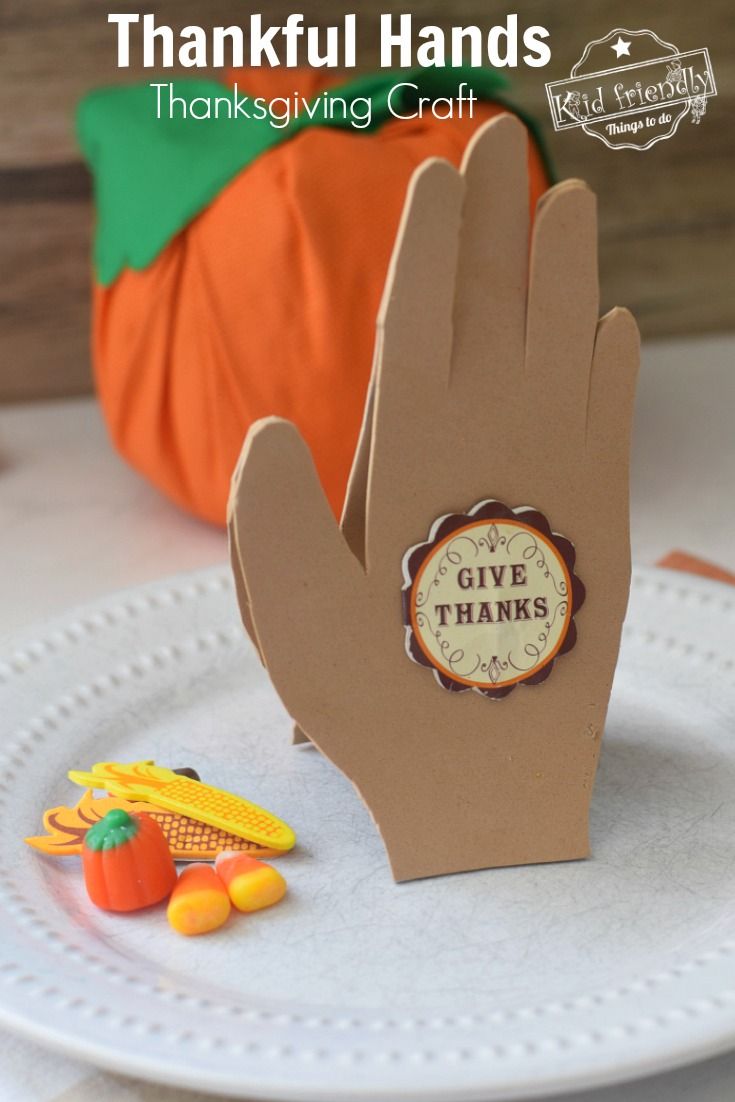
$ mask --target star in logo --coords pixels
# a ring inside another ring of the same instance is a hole
[[[631,42],[628,40],[624,40],[619,34],[617,41],[611,45],[611,49],[615,52],[618,59],[623,55],[630,56],[630,48]]]

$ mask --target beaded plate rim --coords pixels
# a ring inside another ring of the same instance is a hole
[[[0,1022],[45,1044],[108,1068],[179,1085],[267,1098],[355,1098],[388,1090],[408,1098],[528,1097],[535,1093],[602,1084],[675,1065],[725,1049],[735,1043],[735,939],[729,939],[681,966],[560,1002],[475,1014],[420,1017],[324,1008],[243,1008],[154,986],[116,971],[49,928],[5,871],[0,876],[0,913],[29,934],[62,951],[65,965],[83,963],[89,975],[105,971],[106,979],[137,996],[145,995],[161,1013],[112,1012],[105,1004],[78,993],[65,994],[47,965],[34,970],[26,961],[10,959],[0,943]],[[26,634],[0,663],[0,697],[51,660],[91,641],[97,633],[151,615],[169,615],[171,609],[232,589],[227,567],[216,567],[115,594]],[[23,750],[27,740],[37,743],[107,690],[154,675],[157,669],[201,651],[244,645],[243,632],[234,620],[229,627],[212,628],[135,657],[75,686],[27,720],[0,748],[0,824],[9,777],[24,766]],[[723,585],[650,568],[635,568],[632,591],[672,596],[704,615],[733,616],[735,599]],[[721,682],[735,697],[735,652],[717,655],[675,635],[665,635],[628,623],[623,634],[627,644],[661,649],[676,661],[718,663]],[[565,1018],[577,1014],[585,1016],[630,1002],[631,1019],[564,1031]],[[487,1030],[490,1038],[500,1027],[516,1022],[532,1025],[533,1039],[505,1044],[499,1039],[463,1045],[462,1036]],[[236,1045],[216,1025],[230,1017],[263,1035]],[[62,1027],[50,1029],[32,1009],[52,1002],[65,1013]],[[208,1024],[195,1033],[174,1023],[183,1010],[196,1010]],[[708,994],[688,992],[690,976],[714,975]],[[646,1012],[646,999],[666,989],[668,1007],[653,1014]],[[295,1081],[281,1069],[291,1064],[303,1081]],[[179,1063],[186,1051],[195,1055],[183,1068]],[[363,1084],[347,1084],[358,1070]],[[577,1054],[576,1070],[563,1069]],[[611,1057],[599,1059],[607,1044]]]

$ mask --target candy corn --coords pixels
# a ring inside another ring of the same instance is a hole
[[[226,852],[218,855],[215,861],[216,872],[225,886],[232,904],[241,912],[253,912],[270,906],[280,901],[286,892],[286,881],[276,869],[246,854],[234,852]]]
[[[230,898],[222,881],[211,865],[196,862],[184,869],[177,881],[170,898],[167,910],[168,921],[174,930],[186,936],[203,934],[219,928],[227,919],[231,910]]]

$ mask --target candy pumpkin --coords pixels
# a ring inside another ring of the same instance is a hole
[[[224,523],[230,476],[246,431],[253,420],[273,413],[295,421],[311,450],[334,510],[339,513],[360,424],[372,357],[376,316],[408,182],[417,164],[434,155],[459,163],[472,133],[488,119],[509,108],[503,97],[504,78],[490,70],[403,71],[356,79],[337,89],[345,98],[368,95],[374,107],[371,126],[364,130],[318,118],[275,130],[267,121],[157,119],[149,85],[102,90],[85,99],[79,114],[79,137],[94,175],[98,219],[95,250],[93,355],[98,392],[111,437],[128,461],[182,507],[211,522]],[[440,119],[426,111],[421,118],[395,118],[386,110],[387,90],[399,81],[415,85],[418,95],[455,95],[462,80],[479,96],[471,117]],[[230,75],[251,98],[301,95],[313,99],[344,76],[312,71],[265,69]],[[537,139],[529,142],[531,209],[549,181]],[[176,94],[188,98],[230,91],[206,81],[176,81]]]
[[[106,910],[123,912],[137,910],[162,901],[170,894],[176,881],[176,869],[165,837],[158,823],[144,813],[129,813],[121,809],[114,809],[86,832],[82,851],[84,878],[89,897],[96,906]]]

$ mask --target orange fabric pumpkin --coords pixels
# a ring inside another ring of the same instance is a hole
[[[98,393],[113,440],[128,461],[182,507],[211,522],[223,524],[231,472],[250,423],[274,413],[295,422],[309,445],[331,504],[339,514],[360,425],[373,352],[375,320],[409,178],[416,167],[429,156],[443,157],[457,165],[475,129],[507,108],[482,101],[471,119],[391,121],[369,136],[354,130],[310,129],[266,153],[237,175],[143,272],[125,269],[110,287],[95,286],[93,347]],[[247,73],[248,91],[271,98],[287,90],[312,95],[336,82],[335,75],[258,70]],[[532,207],[547,185],[542,159],[536,146],[529,142]]]

